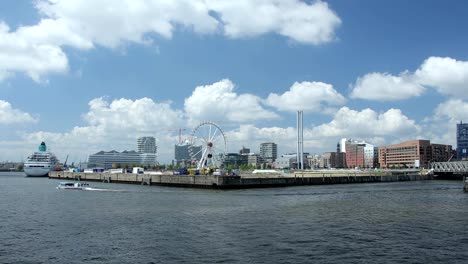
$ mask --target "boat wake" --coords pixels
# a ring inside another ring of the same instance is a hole
[[[87,188],[83,188],[82,190],[89,191],[94,191],[109,192],[124,192],[127,190],[123,190],[109,189],[103,189],[97,188],[85,187]]]

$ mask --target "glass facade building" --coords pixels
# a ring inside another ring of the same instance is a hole
[[[110,169],[114,167],[125,167],[140,166],[140,165],[149,167],[157,165],[156,157],[157,159],[156,153],[141,153],[134,151],[125,151],[121,152],[113,151],[104,152],[106,151],[101,151],[88,157],[88,168],[98,168]]]
[[[185,144],[179,144],[175,145],[175,160],[177,164],[182,165],[190,165],[193,159],[194,160],[200,160],[202,156],[202,146],[194,146],[188,143],[183,143]]]
[[[265,162],[272,163],[277,159],[277,144],[272,142],[268,142],[266,143],[261,143],[260,148],[260,155]]]
[[[457,158],[460,160],[467,160],[468,158],[468,124],[460,122],[457,126],[457,132],[456,136],[457,142]]]
[[[154,137],[141,137],[137,139],[137,147],[138,151],[125,151],[119,152],[114,150],[110,151],[101,151],[92,155],[88,156],[88,168],[99,168],[110,169],[114,167],[120,167],[120,168],[136,166],[141,166],[152,167],[158,164],[157,161],[157,150],[156,141]]]
[[[157,150],[156,141],[154,137],[139,137],[137,140],[137,151],[141,153],[157,153]]]

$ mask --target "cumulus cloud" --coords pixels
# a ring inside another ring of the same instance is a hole
[[[29,123],[34,123],[38,121],[38,120],[32,117],[31,114],[23,112],[20,110],[12,108],[11,104],[8,102],[1,100],[0,101],[0,124],[6,125],[10,124]]]
[[[260,144],[266,142],[275,142],[278,146],[278,154],[280,155],[286,152],[290,152],[295,149],[296,132],[296,128],[290,127],[285,127],[287,128],[272,126],[274,127],[257,127],[250,124],[242,125],[237,128],[226,132],[230,149],[230,152],[236,152],[243,146],[250,148],[250,151],[258,154]]]
[[[468,98],[468,61],[461,61],[447,57],[430,57],[423,62],[423,63],[415,73],[416,76],[421,84],[434,87],[442,94],[457,97]]]
[[[304,145],[307,152],[320,154],[324,152],[335,151],[338,140],[343,137],[349,137],[356,139],[365,140],[371,144],[380,145],[390,144],[413,139],[418,138],[422,128],[402,113],[400,109],[390,109],[382,113],[378,113],[371,109],[365,109],[361,111],[353,110],[343,106],[335,115],[330,122],[315,126],[308,126],[306,121],[304,131]],[[253,125],[240,125],[238,129],[231,130],[226,132],[231,148],[233,145],[235,151],[242,146],[250,147],[252,152],[258,152],[258,146],[263,142],[274,142],[278,144],[278,154],[285,153],[295,152],[296,144],[297,131],[295,127],[265,127],[261,128]]]
[[[278,115],[263,108],[260,103],[261,99],[259,97],[249,94],[238,94],[234,92],[235,86],[229,79],[225,79],[210,85],[196,87],[191,96],[185,99],[184,107],[186,113],[192,122],[199,122],[205,120],[213,120],[217,122],[234,122],[241,123],[252,122],[261,119],[277,119]]]
[[[166,128],[171,127],[175,127],[180,124],[180,120],[182,117],[182,112],[171,109],[170,102],[156,103],[151,99],[145,98],[134,100],[126,99],[122,98],[109,103],[103,98],[96,98],[89,102],[90,111],[83,118],[92,126],[100,127],[107,131],[116,129],[131,130],[142,132],[148,131],[151,132],[157,131],[156,127]]]
[[[125,0],[121,1],[105,0],[94,1],[88,0],[36,0],[36,7],[42,18],[36,25],[22,26],[12,32],[4,22],[0,22],[0,81],[18,72],[25,73],[36,81],[40,81],[41,76],[51,73],[65,73],[68,69],[68,60],[63,50],[63,45],[79,49],[89,49],[97,45],[110,48],[115,48],[129,43],[148,44],[153,42],[153,34],[169,39],[178,28],[190,29],[199,34],[223,34],[230,38],[256,37],[263,34],[274,33],[284,36],[296,42],[317,45],[334,40],[335,29],[341,24],[341,20],[324,2],[318,1],[310,4],[296,0],[232,1],[181,0],[175,1],[147,0]]]
[[[380,136],[392,137],[397,138],[406,139],[417,134],[420,130],[420,128],[417,124],[402,113],[400,109],[390,109],[383,113],[379,113],[369,108],[359,111],[353,110],[347,107],[342,107],[336,114],[331,122],[317,126],[313,129],[312,133],[324,137],[345,137],[347,136],[365,138]]]
[[[419,96],[424,93],[427,87],[433,87],[440,93],[451,97],[468,98],[467,88],[468,78],[468,61],[461,61],[447,57],[428,57],[414,73],[406,71],[397,76],[392,75],[388,73],[382,73],[374,72],[358,78],[355,84],[351,86],[352,90],[350,97],[364,99],[382,101],[390,101],[407,99],[411,97]]]
[[[322,111],[326,106],[335,105],[342,105],[345,101],[344,97],[334,89],[332,85],[320,82],[300,82],[302,83],[295,82],[288,91],[280,95],[273,93],[272,92],[264,102],[269,105],[274,107],[282,111],[294,111],[303,110],[307,112],[315,112]]]
[[[154,33],[166,38],[171,38],[174,31],[178,25],[190,28],[199,33],[213,33],[217,29],[218,21],[210,15],[208,6],[202,1],[191,1],[187,0],[173,1],[146,1],[136,0],[119,1],[107,0],[93,1],[59,0],[49,1],[43,0],[38,2],[37,7],[42,14],[60,22],[74,32],[92,42],[107,47],[115,48],[125,42],[147,43],[151,40],[145,34]]]
[[[317,1],[311,4],[305,2],[294,0],[268,1],[250,1],[246,0],[240,1],[220,0],[213,1],[209,0],[207,5],[219,15],[221,21],[226,35],[231,38],[250,37],[272,32],[282,35],[300,43],[313,44],[315,45],[332,41],[335,37],[334,32],[337,27],[341,24],[341,19],[328,6],[328,4],[321,1]]]
[[[429,138],[433,143],[451,144],[454,149],[456,148],[456,124],[460,122],[467,122],[468,118],[468,103],[460,99],[449,99],[441,103],[433,110],[433,115],[424,119],[422,123],[425,138]]]
[[[462,121],[464,120],[468,122],[468,102],[465,102],[460,99],[450,99],[438,105],[434,111],[435,115],[436,118],[440,119],[447,118],[452,122]]]
[[[176,141],[175,131],[183,124],[183,113],[178,110],[172,109],[170,102],[157,102],[148,98],[144,98],[133,100],[123,98],[114,100],[110,102],[103,98],[95,98],[89,102],[89,111],[83,115],[83,119],[87,123],[83,126],[77,126],[67,132],[61,133],[55,133],[44,131],[40,131],[28,134],[24,136],[24,143],[33,146],[44,139],[47,142],[53,142],[53,148],[60,157],[64,157],[68,154],[78,155],[78,158],[84,160],[86,156],[101,150],[136,150],[136,137],[143,136],[155,136],[158,140],[159,150],[159,154],[165,156],[173,155],[173,145]]]
[[[403,72],[398,77],[387,73],[383,73],[373,72],[358,78],[352,89],[351,98],[355,98],[371,100],[386,101],[391,101],[407,99],[411,97],[419,96],[426,90],[423,86],[414,81],[413,76],[407,72]]]
[[[68,71],[68,59],[62,50],[57,45],[41,42],[32,41],[29,39],[24,37],[17,32],[10,32],[9,28],[4,22],[0,22],[0,80],[10,76],[15,72],[24,72],[34,80],[37,81],[41,81],[40,76],[46,73],[62,73]]]

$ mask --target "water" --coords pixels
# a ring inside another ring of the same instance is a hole
[[[294,187],[222,191],[90,182],[91,187],[108,191],[83,191],[55,190],[58,181],[45,178],[26,178],[22,174],[2,173],[0,177],[0,263],[370,263],[466,263],[468,259],[468,193],[463,193],[461,181],[429,181]]]

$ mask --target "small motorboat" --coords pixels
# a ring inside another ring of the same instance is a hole
[[[89,184],[80,182],[60,182],[58,186],[56,187],[57,189],[74,190],[83,190],[89,187]]]

